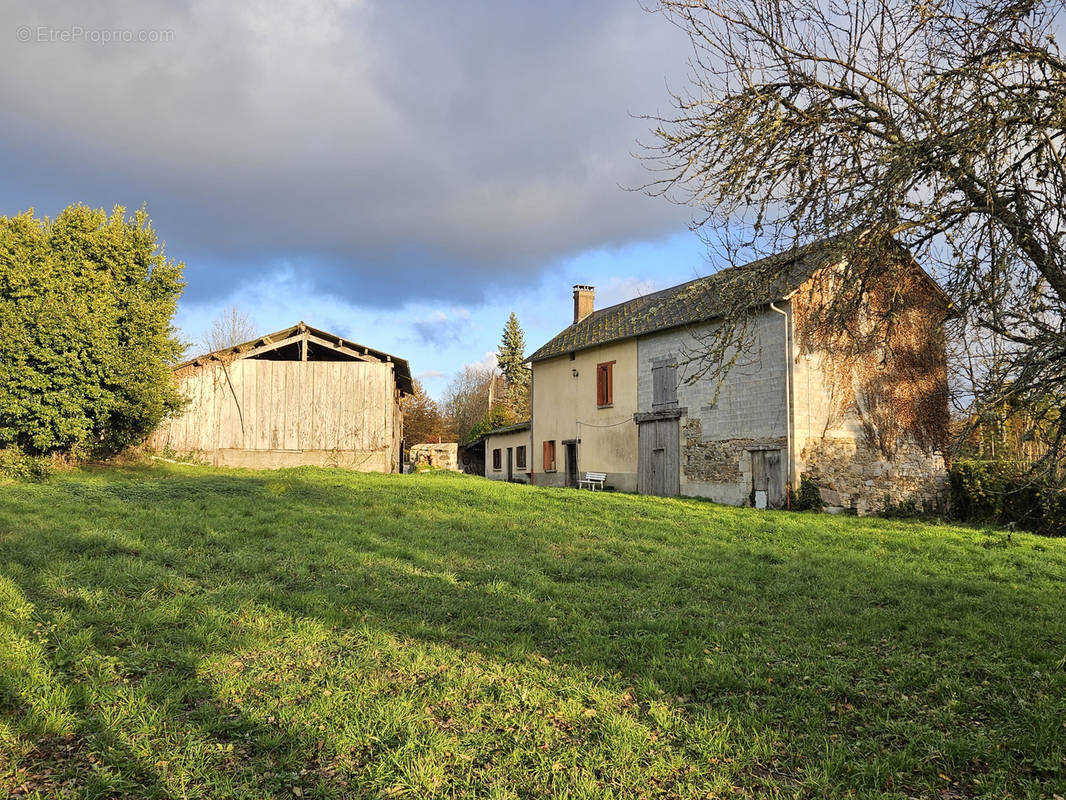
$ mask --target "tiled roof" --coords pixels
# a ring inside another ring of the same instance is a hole
[[[803,284],[814,272],[833,261],[837,238],[820,241],[740,266],[725,269],[680,285],[595,311],[583,320],[568,327],[532,354],[528,360],[535,362],[580,350],[676,327],[703,322],[722,316],[729,311],[735,298],[748,295],[748,307],[760,306],[783,298]]]
[[[521,422],[497,428],[487,431],[484,435],[485,437],[490,436],[517,432],[529,429],[530,427],[530,421],[526,420]]]
[[[483,443],[491,436],[501,435],[518,432],[530,429],[531,423],[530,419],[521,422],[487,431],[475,440],[464,446],[470,448]]]

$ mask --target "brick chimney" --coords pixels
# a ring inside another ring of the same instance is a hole
[[[594,308],[595,287],[590,285],[576,285],[573,287],[574,309],[574,323],[576,324],[588,316],[593,312]]]

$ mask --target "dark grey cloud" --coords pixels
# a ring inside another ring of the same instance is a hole
[[[649,176],[631,153],[648,126],[630,113],[653,111],[667,103],[665,81],[682,77],[685,42],[662,17],[644,12],[637,1],[475,3],[432,0],[232,3],[188,2],[105,2],[82,7],[48,1],[5,4],[0,52],[1,212],[10,213],[32,206],[49,215],[75,199],[101,206],[147,204],[172,256],[186,260],[192,298],[228,291],[237,281],[283,262],[306,273],[318,287],[356,301],[386,304],[416,297],[476,302],[493,283],[516,282],[578,250],[657,236],[685,224],[686,211],[619,187],[640,185]],[[106,30],[134,41],[99,42]]]

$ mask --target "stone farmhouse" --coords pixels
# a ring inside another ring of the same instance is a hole
[[[949,299],[903,248],[889,240],[883,290],[905,301],[895,321],[896,337],[877,346],[873,358],[844,357],[810,337],[805,321],[841,270],[840,257],[830,242],[821,242],[596,311],[593,286],[574,286],[574,322],[532,354],[531,479],[536,485],[575,486],[587,471],[606,472],[609,487],[648,494],[698,496],[729,504],[781,507],[804,475],[816,482],[828,507],[878,511],[886,501],[936,502],[941,495],[946,467],[940,449],[949,416],[943,323],[951,313]],[[697,354],[724,314],[723,298],[740,283],[761,287],[750,296],[750,340],[722,382],[703,376]],[[768,285],[749,278],[771,269],[775,277]]]

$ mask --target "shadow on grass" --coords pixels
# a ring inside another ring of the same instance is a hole
[[[1063,747],[1049,739],[1048,725],[1063,703],[1040,704],[1064,686],[1053,665],[1062,624],[1061,564],[1026,548],[999,555],[955,532],[931,547],[915,526],[733,511],[703,504],[485,484],[460,478],[364,477],[320,471],[225,475],[128,470],[26,490],[0,528],[0,570],[34,611],[28,619],[9,623],[22,642],[40,642],[39,678],[58,686],[69,682],[73,740],[62,738],[62,726],[40,714],[33,694],[40,686],[0,672],[0,708],[27,736],[19,762],[37,781],[73,781],[87,795],[173,796],[172,750],[150,751],[129,729],[149,731],[148,741],[167,741],[167,726],[183,731],[203,769],[221,776],[217,793],[312,791],[322,781],[337,781],[338,756],[315,734],[225,700],[203,670],[270,641],[271,631],[254,636],[238,621],[259,615],[308,620],[340,635],[362,627],[512,663],[542,657],[575,680],[630,687],[643,704],[665,697],[684,712],[735,720],[743,730],[764,729],[779,740],[780,767],[796,778],[815,760],[847,785],[878,789],[896,772],[920,786],[942,771],[1015,774],[1017,780],[1046,782]],[[869,753],[900,748],[908,741],[905,760]],[[1022,749],[1038,755],[1023,761],[1011,756]],[[848,761],[866,759],[870,775]]]

